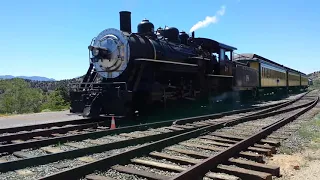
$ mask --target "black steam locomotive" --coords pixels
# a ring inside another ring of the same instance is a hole
[[[256,88],[259,80],[259,72],[255,69],[241,62],[233,61],[233,52],[236,48],[223,44],[211,39],[195,37],[193,32],[191,36],[184,32],[180,32],[177,28],[171,27],[159,28],[155,31],[154,26],[150,21],[144,20],[138,25],[136,34],[131,31],[131,13],[123,10],[120,14],[120,30],[110,28],[103,31],[94,39],[89,47],[90,55],[90,66],[82,82],[76,86],[70,94],[72,102],[70,111],[74,113],[83,113],[84,116],[90,117],[102,115],[126,116],[148,111],[155,104],[160,104],[164,105],[171,101],[185,100],[194,101],[207,98],[208,96],[230,91],[241,91],[251,90]]]

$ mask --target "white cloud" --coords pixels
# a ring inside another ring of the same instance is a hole
[[[217,23],[219,18],[219,16],[223,16],[225,14],[225,10],[226,8],[227,7],[223,6],[216,12],[216,15],[212,16],[205,16],[207,17],[203,20],[198,22],[194,25],[192,27],[190,30],[190,32],[194,31],[198,29],[206,27],[211,24]]]
[[[227,7],[223,6],[222,6],[220,10],[217,11],[217,15],[223,16],[225,13],[225,8]]]

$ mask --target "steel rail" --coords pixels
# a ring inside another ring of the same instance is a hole
[[[160,150],[168,146],[176,144],[182,141],[187,140],[191,138],[196,137],[202,134],[218,129],[228,126],[230,126],[241,123],[245,121],[248,121],[267,117],[279,114],[279,112],[288,112],[297,109],[296,107],[292,107],[285,110],[276,111],[270,112],[263,114],[259,114],[255,116],[249,116],[231,120],[227,122],[223,122],[213,125],[211,125],[195,129],[188,132],[157,141],[153,142],[131,150],[126,151],[126,152],[114,155],[80,166],[63,171],[41,178],[39,179],[44,179],[48,180],[55,179],[70,179],[81,178],[86,175],[92,173],[97,170],[103,170],[114,165],[118,164],[127,163],[131,159],[135,157],[144,155],[150,152]],[[309,102],[303,105],[305,106],[300,105],[299,108],[308,106],[313,102]]]
[[[0,172],[6,172],[12,170],[21,169],[30,166],[39,165],[43,164],[57,161],[62,159],[75,158],[81,156],[90,155],[88,154],[98,153],[114,149],[122,148],[133,145],[140,144],[153,141],[156,141],[174,136],[201,128],[202,127],[195,127],[193,128],[187,129],[159,134],[137,138],[119,141],[94,146],[57,153],[40,156],[11,161],[0,163]],[[276,111],[273,113],[261,114],[259,113],[255,116],[245,116],[227,121],[216,124],[220,127],[226,126],[225,122],[231,122],[235,121],[242,122],[246,120],[252,120],[258,118],[260,118],[277,114],[277,113],[281,111]],[[27,146],[8,145],[10,146],[2,146],[1,152],[9,152],[11,153]],[[278,109],[278,105],[274,107],[268,108],[270,111]],[[296,107],[291,108],[286,111],[294,110]],[[39,143],[29,142],[37,145],[41,144],[41,142]],[[185,123],[190,122],[185,119],[183,119]],[[45,142],[52,142],[50,139],[49,140],[45,140]],[[203,127],[209,126],[211,125],[203,125]],[[77,136],[84,136],[81,134]],[[280,106],[284,106],[281,103]],[[105,132],[110,132],[109,130]]]
[[[49,136],[53,133],[64,133],[69,131],[83,129],[92,127],[95,128],[99,125],[106,125],[111,120],[105,121],[96,121],[99,119],[97,119],[93,122],[87,119],[83,119],[85,120],[79,120],[79,122],[76,122],[76,120],[73,120],[71,126],[66,127],[62,127],[51,129],[44,129],[35,131],[27,132],[18,132],[18,133],[1,136],[0,137],[0,142],[5,141],[9,141],[18,139],[23,140],[31,139],[32,137],[39,136]],[[63,122],[52,123],[46,124],[42,124],[23,127],[19,127],[4,129],[0,129],[0,132],[14,132],[21,131],[38,129],[52,127],[57,126],[68,125],[68,120]],[[249,108],[231,111],[224,112],[220,113],[201,116],[197,116],[200,118],[203,117],[207,117],[209,116],[213,118],[225,116],[230,114],[234,114],[244,112],[248,112],[261,109],[263,108],[272,107],[283,104],[290,103],[292,102],[290,101],[286,101],[288,102],[282,102],[269,105],[262,106],[253,108]],[[176,121],[179,123],[186,121],[188,121],[188,118],[185,118],[181,119],[159,122],[160,127],[162,122],[166,126],[167,122]],[[153,123],[148,123],[144,125],[148,125]],[[194,117],[190,117],[194,119],[196,118]]]
[[[63,121],[57,122],[44,123],[32,125],[21,126],[5,128],[0,128],[0,134],[7,133],[15,133],[21,131],[31,131],[37,129],[44,129],[54,127],[59,127],[67,125],[76,125],[85,124],[93,122],[102,122],[99,120],[104,119],[109,119],[107,120],[103,120],[107,122],[105,123],[110,123],[110,122],[109,118],[104,117],[101,117],[97,118],[92,118],[88,119],[86,118],[70,120]],[[277,104],[273,104],[269,106],[272,107],[270,106],[275,105]],[[280,103],[285,103],[283,102],[282,102]],[[242,110],[241,108],[240,110]]]
[[[82,134],[72,135],[68,135],[60,137],[56,137],[45,139],[9,144],[0,145],[0,153],[4,152],[8,152],[8,153],[23,149],[31,148],[35,148],[49,145],[57,143],[64,143],[68,141],[72,141],[81,140],[88,138],[97,138],[113,134],[125,133],[135,131],[142,130],[146,130],[150,128],[157,128],[165,126],[170,126],[174,123],[178,125],[181,125],[194,122],[212,118],[220,118],[224,116],[242,113],[251,112],[257,110],[266,109],[258,113],[264,112],[278,109],[293,103],[301,99],[307,93],[296,99],[290,101],[273,104],[269,105],[243,109],[230,111],[214,114],[185,118],[152,123],[123,127],[111,130],[103,130],[95,132],[90,132]],[[44,131],[38,131],[27,133],[8,135],[10,139],[17,138],[26,139],[33,136],[48,135],[46,134],[53,133],[61,132],[64,130],[55,129]],[[69,130],[73,130],[75,128],[69,127],[65,128]],[[3,141],[7,138],[1,137],[0,138]]]
[[[99,121],[101,122],[94,122],[76,125],[71,125],[71,126],[48,129],[44,129],[30,132],[20,132],[12,134],[1,136],[0,137],[0,142],[6,141],[17,140],[17,139],[22,140],[27,140],[33,138],[31,137],[40,136],[49,136],[54,133],[65,133],[69,131],[78,130],[82,130],[88,128],[96,128],[99,126],[104,125],[107,123],[103,121]]]
[[[318,102],[319,101],[319,97],[318,96],[316,100],[315,100],[307,107],[294,114],[293,114],[286,118],[276,122],[260,131],[253,135],[247,138],[220,152],[219,153],[208,158],[201,163],[195,165],[186,171],[182,172],[176,176],[170,179],[171,180],[194,180],[205,176],[203,175],[213,169],[221,163],[225,162],[225,161],[241,151],[245,150],[247,148],[257,142],[266,137],[274,131],[278,129],[284,125],[298,118],[298,117],[314,107]]]

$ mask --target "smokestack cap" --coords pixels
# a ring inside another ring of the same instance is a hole
[[[131,33],[131,12],[129,11],[121,11],[119,12],[120,16],[120,30],[123,31],[130,33]]]

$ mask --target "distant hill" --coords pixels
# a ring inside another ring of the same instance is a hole
[[[318,71],[308,74],[308,77],[314,81],[315,80],[320,80],[320,71]]]
[[[44,77],[38,76],[20,76],[4,75],[0,75],[0,79],[7,79],[20,78],[33,81],[56,81],[55,79],[51,78]]]
[[[79,76],[81,77],[76,78],[60,80],[56,81],[35,81],[26,79],[26,81],[30,83],[31,87],[36,88],[42,89],[42,90],[46,92],[46,91],[50,91],[54,90],[58,87],[62,87],[71,88],[72,84],[74,83],[78,83],[82,82],[83,76]]]
[[[21,78],[28,82],[32,88],[36,88],[41,89],[45,92],[52,91],[56,89],[58,87],[65,87],[69,89],[70,89],[73,83],[81,83],[84,76],[85,75],[70,79],[58,80],[56,80],[51,78],[36,76],[20,76],[4,75],[0,75],[0,80],[9,80],[15,78]]]

